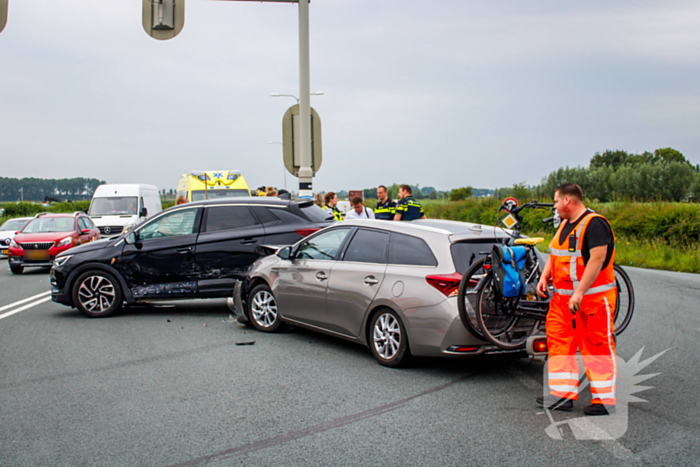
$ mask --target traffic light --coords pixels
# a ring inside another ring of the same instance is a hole
[[[2,32],[7,22],[8,10],[8,0],[0,0],[0,32]]]
[[[184,25],[185,0],[143,0],[143,27],[147,34],[158,40],[165,40],[172,39],[180,33]]]

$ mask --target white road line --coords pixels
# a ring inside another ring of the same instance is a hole
[[[6,306],[0,307],[0,312],[5,311],[3,310],[9,309],[27,302],[38,298],[47,295],[51,293],[52,292],[48,291],[16,302]]]
[[[25,310],[29,308],[31,308],[41,303],[51,300],[51,296],[43,298],[37,301],[21,307],[17,309],[11,311],[0,315],[0,320]]]

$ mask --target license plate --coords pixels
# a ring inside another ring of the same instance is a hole
[[[1,251],[0,249],[0,254],[7,255],[8,253],[8,249],[2,249]]]
[[[37,251],[24,251],[24,259],[31,261],[48,261],[50,257],[49,250],[39,250]]]

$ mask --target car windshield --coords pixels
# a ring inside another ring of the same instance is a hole
[[[209,199],[216,199],[236,197],[246,197],[250,196],[249,192],[244,189],[212,189],[208,190],[196,190],[192,191],[192,201],[199,201]]]
[[[22,229],[30,220],[24,219],[13,219],[9,220],[0,226],[0,231],[18,231]]]
[[[75,226],[75,218],[71,217],[41,217],[30,221],[22,231],[22,233],[37,233],[60,232],[70,232],[74,230]]]
[[[137,215],[138,202],[137,197],[110,197],[108,198],[93,198],[90,206],[89,213],[90,216],[108,215]]]

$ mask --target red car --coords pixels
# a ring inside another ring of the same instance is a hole
[[[23,228],[12,240],[9,247],[8,258],[12,274],[21,274],[25,267],[51,267],[55,256],[62,252],[75,246],[95,240],[100,238],[99,230],[87,215],[81,212],[76,212],[72,214],[60,214],[40,213]]]

